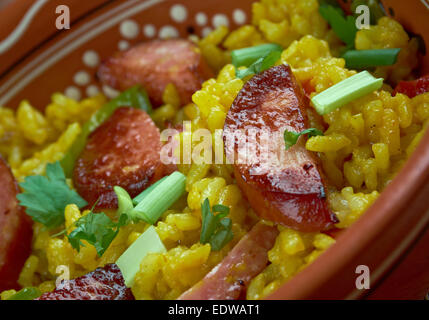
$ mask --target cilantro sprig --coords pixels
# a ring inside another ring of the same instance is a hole
[[[149,224],[155,224],[164,212],[182,196],[185,191],[185,185],[186,177],[178,171],[164,178],[163,178],[140,194],[136,198],[132,199],[126,190],[118,186],[113,187],[118,199],[118,206],[117,215],[119,218],[118,222],[114,222],[107,216],[103,213],[95,213],[91,212],[80,219],[75,224],[75,228],[67,237],[73,248],[79,251],[85,240],[96,248],[98,255],[102,256],[119,232],[120,227],[124,226],[132,222],[144,221]],[[135,200],[136,206],[133,205]]]
[[[46,170],[46,176],[39,175],[27,177],[24,182],[20,183],[20,187],[25,191],[17,196],[21,206],[26,207],[26,211],[27,215],[31,216],[33,220],[43,224],[50,230],[59,226],[65,221],[64,213],[65,207],[70,204],[75,204],[80,208],[85,207],[88,203],[75,191],[70,188],[67,184],[64,172],[59,162],[47,165]]]
[[[323,132],[315,128],[310,128],[298,133],[296,132],[285,130],[284,134],[284,138],[286,147],[286,151],[287,150],[297,143],[299,137],[303,135],[308,134],[308,137],[319,136],[323,136],[324,134]]]
[[[92,210],[91,212],[79,219],[75,224],[75,228],[67,237],[73,248],[80,252],[81,247],[85,247],[83,240],[87,241],[90,245],[94,246],[99,257],[101,257],[115,238],[119,232],[120,227],[127,225],[129,221],[128,216],[125,214],[121,215],[118,222],[114,222],[104,213],[94,213]]]
[[[202,228],[200,238],[200,243],[205,244],[209,242],[213,251],[219,251],[228,243],[233,239],[232,224],[232,220],[226,217],[230,211],[228,207],[221,205],[215,205],[211,210],[209,199],[205,199],[204,203],[201,205],[202,217]]]
[[[276,51],[272,51],[260,58],[252,64],[247,68],[242,70],[238,69],[236,71],[236,76],[241,79],[251,75],[258,74],[270,68],[275,65],[276,62],[280,59],[281,55],[281,51],[274,50]]]

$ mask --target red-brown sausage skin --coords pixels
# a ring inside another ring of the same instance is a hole
[[[154,107],[162,105],[162,97],[165,87],[172,82],[176,87],[180,96],[182,105],[190,103],[193,93],[200,89],[203,82],[208,79],[215,76],[203,58],[198,47],[190,41],[181,39],[172,39],[170,40],[157,40],[140,44],[126,51],[118,53],[104,62],[99,69],[98,75],[101,81],[110,86],[119,90],[124,90],[138,84],[142,85],[146,89]]]
[[[0,292],[9,289],[18,289],[17,280],[24,263],[31,251],[32,227],[31,219],[25,214],[25,210],[18,203],[16,196],[19,192],[18,186],[9,168],[3,159],[0,156]]]
[[[179,300],[238,300],[247,289],[252,279],[265,269],[268,263],[268,252],[274,245],[279,232],[277,227],[268,226],[263,223],[257,223],[239,242],[222,261],[215,267],[198,283],[179,297]]]
[[[308,102],[300,86],[294,77],[289,66],[281,65],[270,69],[254,77],[246,83],[231,107],[226,119],[224,131],[225,150],[227,157],[234,156],[235,177],[239,186],[248,199],[251,205],[260,217],[304,232],[314,232],[328,229],[338,221],[336,217],[330,210],[326,200],[324,179],[321,173],[319,161],[316,155],[305,149],[305,142],[303,136],[299,139],[297,144],[286,151],[283,134],[286,129],[290,131],[299,132],[308,128],[308,121],[306,113]],[[265,150],[264,154],[272,155],[277,154],[279,161],[263,161],[250,155],[244,163],[237,160],[242,154],[243,147],[249,150]],[[240,140],[231,139],[239,130],[248,132],[252,130],[260,132],[259,137],[268,134],[269,140],[257,140],[246,137]]]
[[[122,186],[133,198],[162,177],[164,173],[164,167],[160,158],[161,145],[159,129],[155,125],[147,113],[141,110],[123,107],[119,109],[103,124],[92,133],[85,148],[76,163],[73,176],[74,185],[81,196],[92,206],[98,199],[97,208],[101,209],[117,207],[117,197],[113,190],[113,186]]]
[[[45,293],[35,300],[134,300],[131,289],[126,287],[122,273],[116,264],[110,264],[105,266],[76,279],[71,280],[67,282],[63,282],[52,292]]]

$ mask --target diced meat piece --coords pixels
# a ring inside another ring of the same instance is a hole
[[[296,145],[286,151],[284,139],[284,130],[300,132],[309,127],[306,111],[308,103],[289,66],[280,65],[255,76],[247,82],[234,102],[227,116],[224,129],[224,139],[227,158],[233,163],[237,183],[258,215],[264,219],[305,232],[314,232],[328,229],[339,221],[328,207],[325,193],[326,187],[319,160],[316,155],[305,149],[305,137],[301,137]]]
[[[246,290],[252,279],[265,269],[268,263],[268,252],[274,245],[278,232],[277,228],[258,223],[249,233],[244,236],[223,261],[219,264],[198,283],[178,298],[181,300],[237,300]]]
[[[395,89],[394,95],[396,95],[396,93],[401,93],[406,95],[410,98],[414,98],[415,96],[429,92],[429,75],[427,75],[413,81],[403,81],[399,82],[399,83]]]
[[[131,290],[125,286],[125,282],[120,270],[116,264],[109,264],[103,268],[99,268],[88,274],[76,279],[68,281],[64,281],[57,287],[55,291],[44,294],[35,300],[134,300]]]
[[[192,103],[191,98],[194,93],[201,88],[202,83],[206,80],[215,76],[203,58],[198,47],[190,41],[181,39],[172,39],[170,40],[157,40],[140,44],[124,52],[119,52],[112,57],[106,60],[101,66],[98,73],[100,80],[104,83],[119,90],[124,90],[138,84],[142,85],[147,91],[152,103],[156,107],[162,105],[162,97],[165,87],[171,83],[175,85],[181,98],[182,105]]]
[[[25,214],[25,210],[19,205],[16,197],[19,192],[18,186],[9,168],[3,159],[0,156],[0,292],[9,289],[18,289],[17,280],[25,261],[28,257],[31,251],[32,229],[32,223],[30,218]]]
[[[164,176],[164,167],[160,157],[161,145],[159,129],[155,125],[147,113],[141,110],[123,107],[119,109],[103,124],[94,131],[90,136],[86,146],[76,163],[73,175],[74,185],[81,196],[92,206],[98,199],[97,208],[117,208],[117,199],[113,186],[122,186],[133,198]]]

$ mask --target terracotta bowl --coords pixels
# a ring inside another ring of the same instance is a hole
[[[16,108],[22,99],[28,99],[41,110],[48,103],[53,92],[64,92],[71,97],[80,98],[102,91],[109,95],[109,88],[100,87],[94,76],[99,62],[113,53],[145,40],[175,36],[186,37],[191,34],[204,35],[218,25],[227,23],[232,29],[250,21],[252,0],[125,0],[108,1],[54,0],[14,0],[0,10],[0,105]],[[332,247],[315,262],[283,286],[269,298],[276,299],[311,299],[400,298],[423,299],[429,287],[429,192],[429,131],[416,151],[396,178],[361,219],[338,238],[337,244]],[[390,15],[394,15],[409,31],[421,35],[429,45],[429,1],[423,0],[419,1],[385,0],[384,4]],[[56,30],[56,7],[61,4],[69,6],[71,15],[71,30]],[[367,265],[371,273],[371,290],[357,290],[355,285],[357,265]],[[425,55],[422,71],[429,72],[429,61]]]

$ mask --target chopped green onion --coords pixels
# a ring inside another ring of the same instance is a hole
[[[118,186],[114,186],[114,192],[116,193],[118,200],[118,216],[122,215],[123,214],[128,214],[134,208],[133,201],[130,196],[126,190]]]
[[[237,68],[244,66],[248,67],[256,61],[261,58],[273,51],[281,51],[284,49],[280,45],[274,44],[264,44],[262,45],[256,46],[235,50],[231,52],[232,64]]]
[[[185,176],[179,172],[175,172],[169,176],[155,187],[151,191],[147,193],[143,199],[130,213],[131,219],[139,219],[151,224],[155,224],[156,222],[166,210],[172,206],[185,192],[186,186],[186,176]]]
[[[145,199],[150,192],[154,189],[166,179],[168,178],[168,176],[161,179],[152,185],[137,196],[132,200],[134,205],[137,205]]]
[[[81,132],[61,161],[61,166],[63,167],[66,177],[70,178],[74,169],[76,160],[84,149],[89,135],[112,115],[119,107],[131,107],[141,109],[147,112],[151,112],[152,108],[146,91],[139,86],[135,86],[123,92],[117,97],[106,104],[93,115],[83,126]]]
[[[342,56],[346,62],[346,67],[350,69],[361,69],[380,66],[386,66],[393,65],[396,63],[398,55],[401,49],[396,48],[394,49],[385,49],[363,50],[349,50]]]
[[[247,68],[243,70],[237,69],[236,72],[236,76],[241,79],[254,74],[259,74],[259,73],[269,69],[270,68],[275,65],[275,63],[279,60],[281,56],[281,52],[279,51],[272,51],[265,56],[257,60],[257,61]]]
[[[381,88],[383,84],[383,79],[374,78],[368,71],[363,71],[342,81],[313,97],[311,101],[320,115],[324,115],[333,111],[338,108],[342,107],[350,102],[366,95]]]
[[[308,134],[309,137],[318,136],[323,136],[324,134],[323,132],[315,128],[310,128],[298,133],[291,131],[285,130],[284,134],[284,138],[286,147],[286,151],[287,150],[297,143],[299,137],[303,135]]]
[[[116,263],[121,271],[125,281],[126,287],[131,287],[134,281],[134,279],[140,267],[140,264],[147,254],[154,253],[164,253],[167,251],[163,243],[159,237],[154,227],[150,226],[119,258]]]
[[[32,287],[28,287],[19,291],[7,299],[8,300],[33,300],[41,296],[43,294],[42,293],[38,288]]]
[[[339,38],[346,44],[348,48],[353,48],[356,35],[357,31],[356,23],[356,19],[352,16],[346,16],[341,8],[334,6],[326,4],[322,4],[319,8],[319,12],[324,19],[329,23],[332,29]]]

